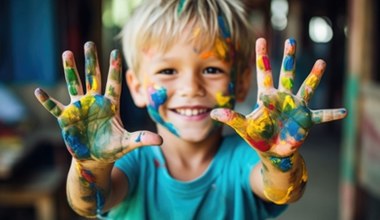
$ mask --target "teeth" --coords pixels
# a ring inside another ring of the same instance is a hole
[[[176,112],[180,114],[180,115],[189,116],[196,116],[204,113],[208,110],[206,109],[176,109]]]

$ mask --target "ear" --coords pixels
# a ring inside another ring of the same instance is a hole
[[[144,107],[147,105],[146,98],[146,92],[144,89],[142,84],[141,83],[139,78],[137,77],[135,72],[131,70],[128,70],[126,73],[126,82],[127,84],[133,100],[136,106],[139,107],[143,108]]]
[[[250,68],[246,68],[240,76],[238,77],[236,87],[236,101],[239,102],[243,102],[245,99],[248,93],[251,83],[251,75],[252,69]]]

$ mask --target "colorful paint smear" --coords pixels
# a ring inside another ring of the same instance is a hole
[[[95,44],[91,42],[89,42],[85,44],[85,63],[86,71],[85,69],[86,75],[86,87],[88,91],[92,90],[94,91],[98,90],[100,85],[99,84],[96,73],[98,72],[97,68],[98,66],[97,61],[97,57]]]
[[[302,158],[301,158],[299,169],[294,169],[294,171],[290,173],[290,177],[288,181],[290,182],[290,186],[285,189],[280,189],[275,187],[273,183],[267,179],[266,174],[267,170],[263,169],[264,183],[264,195],[271,201],[277,204],[285,204],[292,200],[292,198],[299,198],[302,194],[306,185],[308,178],[307,170],[306,170],[304,162]]]
[[[78,175],[79,173],[79,180],[82,186],[86,188],[86,189],[90,189],[91,194],[89,195],[83,196],[82,199],[84,201],[91,202],[95,201],[96,205],[96,210],[92,210],[89,212],[100,214],[102,213],[105,202],[105,198],[103,190],[97,186],[96,182],[96,178],[93,173],[90,170],[84,169],[78,162],[76,167],[77,171]]]
[[[165,103],[167,99],[167,92],[165,88],[163,87],[155,86],[151,86],[147,88],[150,100],[149,98],[149,103],[147,107],[148,111],[149,114],[153,121],[154,121],[160,124],[166,128],[172,133],[177,136],[179,136],[179,134],[172,123],[166,122],[164,120],[160,114],[159,111],[159,107]]]
[[[81,99],[65,108],[58,120],[59,125],[62,129],[62,135],[65,142],[68,147],[68,149],[73,156],[79,159],[88,159],[92,156],[99,158],[113,157],[115,152],[108,152],[105,154],[102,149],[109,144],[109,138],[103,138],[112,132],[112,123],[110,118],[114,116],[116,111],[115,106],[107,99],[99,95],[92,96],[86,95],[81,98]]]

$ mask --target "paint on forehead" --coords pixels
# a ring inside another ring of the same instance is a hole
[[[180,0],[178,5],[177,12],[179,16],[182,12],[185,4],[185,2],[187,0]]]
[[[231,38],[231,33],[228,27],[228,25],[226,21],[225,20],[224,16],[220,15],[218,17],[218,23],[222,37],[225,39],[227,39]]]
[[[147,88],[149,96],[149,103],[147,107],[148,111],[149,114],[153,121],[160,124],[166,128],[172,133],[177,136],[179,136],[179,134],[173,124],[165,121],[162,117],[159,112],[159,107],[164,104],[167,99],[167,90],[163,87],[158,86],[156,85],[152,85]]]
[[[225,61],[229,61],[228,56],[228,47],[226,42],[219,38],[216,38],[214,48],[217,55],[220,59]]]

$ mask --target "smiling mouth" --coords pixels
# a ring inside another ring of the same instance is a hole
[[[178,114],[184,116],[190,117],[203,115],[210,112],[212,110],[209,108],[179,108],[177,109],[173,109],[171,110]]]

